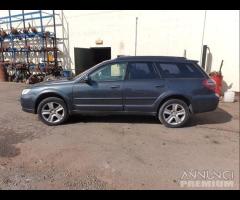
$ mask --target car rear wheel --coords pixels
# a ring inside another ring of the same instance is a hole
[[[184,101],[177,99],[171,99],[167,101],[160,107],[158,117],[161,123],[170,128],[176,128],[181,127],[185,125],[189,119],[190,115],[189,109],[187,105]]]
[[[68,113],[67,108],[65,103],[62,99],[54,97],[50,97],[41,101],[38,107],[38,111],[37,112],[39,117],[41,121],[50,126],[62,124],[63,122],[67,120],[68,116]]]

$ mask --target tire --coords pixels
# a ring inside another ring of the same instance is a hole
[[[161,123],[165,125],[166,127],[171,128],[178,128],[184,126],[188,121],[190,117],[190,113],[189,108],[185,102],[181,100],[177,99],[171,99],[167,101],[159,108],[158,117]]]
[[[38,116],[41,121],[46,124],[50,126],[55,126],[61,124],[67,120],[69,116],[66,104],[65,103],[62,99],[55,97],[48,97],[50,98],[43,99],[40,103],[37,110]]]

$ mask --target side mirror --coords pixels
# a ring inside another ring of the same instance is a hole
[[[87,75],[83,77],[80,81],[80,83],[90,83],[91,80],[89,76]]]

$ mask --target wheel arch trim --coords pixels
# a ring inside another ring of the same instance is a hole
[[[155,105],[156,103],[157,114],[160,108],[163,104],[164,103],[168,100],[171,99],[178,99],[182,100],[187,104],[189,108],[191,113],[193,113],[192,102],[192,98],[188,95],[180,93],[168,92],[170,93],[165,93],[159,96],[158,99],[157,98]]]
[[[34,102],[35,102],[34,105],[34,111],[35,115],[37,113],[37,109],[40,102],[44,99],[50,97],[57,97],[62,99],[65,103],[67,107],[69,114],[71,111],[71,109],[70,98],[63,94],[57,90],[51,89],[46,89],[48,90],[43,90],[36,98]]]

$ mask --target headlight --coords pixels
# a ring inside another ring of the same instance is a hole
[[[25,89],[22,91],[22,95],[24,95],[30,92],[30,89]]]

